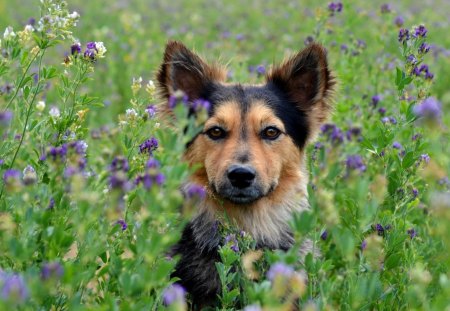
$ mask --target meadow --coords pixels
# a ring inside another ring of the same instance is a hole
[[[329,61],[337,80],[333,115],[307,152],[310,179],[308,189],[311,210],[295,216],[291,224],[297,243],[290,251],[256,250],[252,238],[226,223],[222,228],[224,241],[220,253],[223,262],[216,264],[223,288],[215,310],[289,310],[295,301],[304,310],[450,310],[450,148],[449,144],[450,108],[450,2],[441,0],[383,2],[355,0],[336,2],[304,0],[252,0],[247,2],[135,0],[95,1],[69,0],[0,0],[0,310],[187,310],[189,297],[169,278],[178,258],[168,258],[167,251],[177,240],[205,192],[195,191],[185,198],[178,189],[192,171],[181,159],[188,137],[202,126],[199,118],[188,118],[185,105],[176,105],[171,126],[159,114],[155,77],[168,39],[177,39],[208,59],[228,64],[228,82],[261,83],[270,66],[316,40],[327,48]],[[298,261],[297,250],[304,239],[311,239],[321,256],[307,255],[303,262]],[[308,282],[295,271],[306,271]]]

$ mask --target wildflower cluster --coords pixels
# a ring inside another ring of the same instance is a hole
[[[71,55],[77,59],[78,55],[83,55],[85,59],[87,59],[91,61],[94,61],[100,58],[104,58],[107,50],[104,45],[103,42],[87,42],[86,47],[83,53],[81,43],[77,42],[71,45]]]
[[[406,59],[407,68],[407,72],[414,75],[418,77],[422,77],[428,80],[433,79],[434,75],[433,73],[429,71],[428,65],[422,64],[424,55],[430,51],[430,45],[427,44],[425,40],[428,30],[424,25],[420,25],[414,27],[411,29],[402,28],[399,30],[398,37],[399,42],[403,44],[403,54]]]
[[[137,185],[142,184],[145,189],[149,189],[154,185],[156,185],[161,186],[164,182],[165,178],[163,174],[159,172],[160,164],[156,159],[150,158],[147,162],[144,173],[139,175],[138,176],[135,181],[136,186]]]

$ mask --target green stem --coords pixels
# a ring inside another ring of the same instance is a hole
[[[20,138],[19,144],[15,152],[12,160],[9,166],[10,170],[13,166],[23,143],[26,131],[28,124],[28,122],[32,112],[33,104],[39,90],[41,84],[41,80],[39,76],[39,80],[37,85],[36,86],[34,91],[33,96],[30,102],[28,102],[28,107],[27,109],[25,123],[23,127],[22,134]],[[40,56],[39,63],[38,72],[40,76],[41,74],[42,62],[44,54],[45,54],[45,49],[43,49]],[[0,199],[2,198],[5,184],[3,182],[2,187],[0,193]]]
[[[20,86],[25,78],[26,75],[28,71],[31,66],[31,65],[36,59],[39,53],[39,52],[35,54],[35,55],[30,61],[25,70],[17,87],[16,88],[14,95],[11,98],[6,106],[6,109],[4,110],[7,110],[13,101],[16,97],[18,93],[19,89],[20,91]]]
[[[72,104],[71,109],[69,115],[67,126],[63,129],[58,130],[58,140],[62,133],[66,131],[67,129],[72,123],[73,114],[75,109],[76,100],[75,96],[79,86],[81,82],[89,68],[90,67],[86,66],[85,67],[81,74],[79,74],[75,82],[74,83],[73,91],[68,94],[64,101],[64,108],[71,93],[72,95]]]

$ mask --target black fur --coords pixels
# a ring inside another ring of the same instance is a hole
[[[297,107],[296,103],[292,102],[278,86],[270,82],[262,86],[249,86],[235,85],[227,86],[218,84],[210,83],[202,94],[202,98],[209,101],[211,105],[210,116],[214,115],[215,109],[220,103],[228,101],[234,101],[240,104],[242,117],[244,117],[250,106],[252,101],[257,100],[261,100],[274,110],[275,115],[283,121],[287,134],[291,137],[298,148],[304,147],[310,131],[308,121],[306,114]]]
[[[180,278],[177,282],[187,290],[191,297],[192,309],[199,310],[205,306],[211,306],[215,304],[221,291],[221,286],[220,279],[214,263],[221,261],[218,252],[219,247],[223,245],[223,241],[218,229],[219,223],[210,221],[205,214],[200,214],[184,228],[181,239],[172,249],[171,256],[181,256],[170,278]],[[287,226],[284,232],[282,241],[277,245],[273,245],[258,243],[255,248],[262,249],[280,249],[286,251],[293,245],[294,241],[292,233]]]

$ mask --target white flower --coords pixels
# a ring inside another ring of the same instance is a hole
[[[132,88],[133,93],[137,93],[140,90],[141,86],[143,80],[142,77],[136,78],[133,77],[133,80],[131,88]]]
[[[37,175],[35,170],[32,166],[28,165],[24,168],[23,173],[23,181],[25,185],[30,185],[35,183],[37,179]]]
[[[97,52],[96,54],[97,58],[103,58],[105,53],[107,52],[107,50],[104,45],[103,42],[95,42],[95,45]]]
[[[151,95],[153,95],[156,90],[156,87],[153,81],[151,80],[149,80],[146,86],[146,91]]]
[[[126,117],[128,121],[132,121],[136,119],[138,116],[138,115],[135,109],[133,108],[129,109],[127,109],[126,112]]]
[[[34,31],[34,27],[31,25],[26,25],[24,29],[24,32],[28,33],[32,33]]]
[[[137,84],[141,85],[142,81],[143,81],[142,77],[136,78],[133,77],[133,84]]]
[[[5,30],[3,37],[6,40],[12,39],[12,38],[16,37],[16,33],[15,35],[13,28],[10,26],[8,26]]]
[[[60,110],[56,107],[52,107],[49,112],[50,116],[54,119],[58,119],[60,116]]]
[[[78,20],[80,16],[81,15],[77,12],[75,11],[70,14],[68,14],[68,18],[72,19],[73,20]]]
[[[41,112],[45,109],[46,105],[44,101],[39,101],[36,105],[36,109]]]

